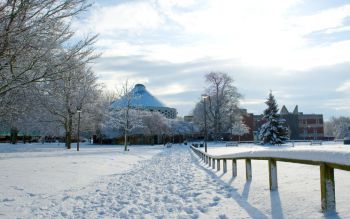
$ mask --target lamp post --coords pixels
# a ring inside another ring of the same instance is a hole
[[[209,96],[205,94],[202,94],[202,97],[204,105],[204,126],[205,124],[204,131],[204,141],[205,151],[207,154],[207,128],[206,113],[206,100]]]
[[[81,108],[77,108],[78,116],[78,128],[77,132],[78,136],[76,137],[78,137],[77,142],[77,151],[79,151],[80,136],[80,113],[82,112]]]

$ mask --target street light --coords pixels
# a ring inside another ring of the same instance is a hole
[[[204,133],[204,140],[205,152],[207,152],[207,128],[206,113],[206,100],[209,96],[205,94],[202,94],[202,98],[204,103],[204,126],[205,124]]]
[[[76,132],[78,132],[77,147],[77,151],[79,151],[80,136],[80,114],[82,111],[80,107],[77,108],[78,116],[78,131]]]

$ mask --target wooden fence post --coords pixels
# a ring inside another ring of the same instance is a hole
[[[325,212],[335,212],[336,208],[335,191],[334,172],[334,168],[330,167],[327,164],[324,163],[320,164],[320,173],[321,193],[321,201],[322,211]]]
[[[232,177],[236,177],[237,175],[237,164],[236,159],[232,159]]]
[[[212,169],[215,169],[215,159],[213,159],[212,162],[213,166],[212,164]]]
[[[223,173],[226,173],[227,171],[227,160],[225,159],[223,159]]]
[[[251,163],[251,159],[245,159],[246,161],[246,180],[251,180],[252,178],[252,170]]]
[[[220,159],[217,159],[217,171],[220,171]]]
[[[278,188],[277,173],[277,164],[276,160],[272,159],[270,159],[268,160],[269,172],[269,180],[270,190],[274,190]]]

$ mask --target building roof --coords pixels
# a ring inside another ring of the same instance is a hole
[[[134,88],[130,91],[131,99],[131,106],[136,108],[139,107],[143,108],[152,107],[166,107],[162,102],[155,97],[148,91],[146,89],[144,85],[142,84],[136,84]],[[122,108],[127,106],[128,102],[128,95],[126,95],[112,102],[111,107],[112,108]]]
[[[289,114],[289,112],[285,106],[284,104],[280,112],[280,114],[284,115],[285,114]]]
[[[293,114],[297,114],[298,116],[299,113],[298,109],[298,105],[296,105],[293,111]]]

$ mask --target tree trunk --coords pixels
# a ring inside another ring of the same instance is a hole
[[[11,144],[16,144],[17,142],[17,138],[18,132],[17,128],[11,128],[11,134],[10,138]]]
[[[71,149],[72,133],[72,126],[73,128],[72,121],[72,115],[69,115],[68,118],[67,124],[65,128],[66,128],[66,140],[65,144],[67,149]]]
[[[125,115],[126,123],[124,130],[124,151],[127,151],[128,149],[128,135],[129,125],[130,127],[129,122],[129,109],[130,109],[128,105],[128,109],[127,107],[125,114],[126,113]]]
[[[125,131],[124,136],[124,151],[127,151],[128,149],[128,138],[127,131]]]
[[[219,140],[219,124],[220,116],[219,99],[219,92],[220,90],[218,85],[217,84],[216,91],[216,98],[215,115],[215,122],[214,126],[215,124],[214,130],[215,128],[215,135],[216,141]]]

